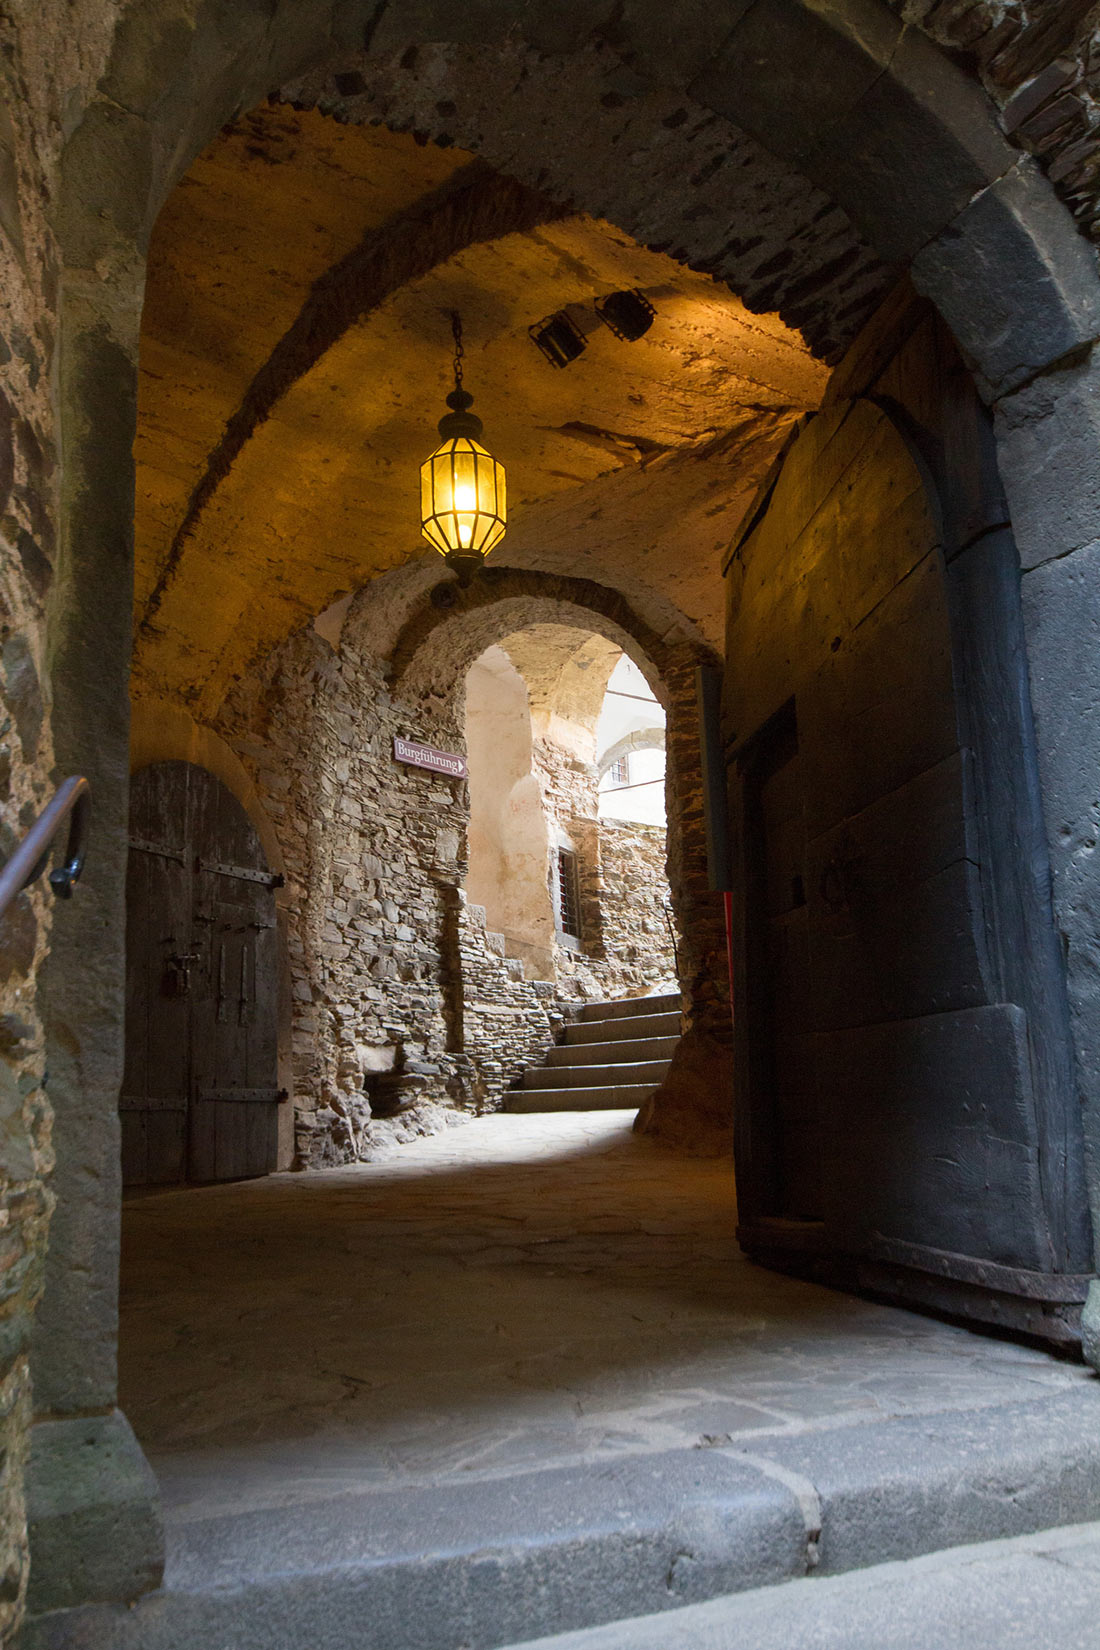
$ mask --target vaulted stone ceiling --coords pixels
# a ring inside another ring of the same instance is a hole
[[[533,727],[536,737],[553,737],[568,747],[574,743],[579,729],[587,736],[584,746],[576,751],[587,760],[594,760],[596,727],[611,674],[623,653],[616,644],[597,634],[588,634],[568,626],[540,623],[505,638],[500,644],[527,686]]]
[[[751,315],[724,284],[639,245],[609,223],[567,211],[455,147],[440,147],[382,127],[341,125],[317,111],[270,105],[245,117],[203,152],[168,200],[154,235],[143,324],[137,465],[136,687],[181,695],[198,712],[211,715],[249,663],[344,593],[415,557],[444,573],[418,534],[418,466],[432,446],[450,379],[450,309],[461,310],[467,335],[466,377],[493,449],[509,468],[510,528],[495,560],[595,579],[623,590],[662,631],[679,626],[716,642],[721,626],[720,556],[792,420],[820,400],[828,371],[775,315]],[[629,346],[595,324],[584,356],[565,371],[553,371],[528,339],[527,326],[566,304],[592,318],[592,298],[629,285],[643,288],[658,311],[649,335]]]

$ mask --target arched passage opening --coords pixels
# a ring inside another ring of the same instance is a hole
[[[611,642],[564,626],[539,625],[514,633],[483,652],[466,673],[465,732],[470,781],[468,898],[485,910],[487,926],[504,941],[505,954],[522,960],[528,977],[555,981],[593,999],[679,988],[671,926],[671,900],[667,881],[663,769],[656,781],[660,793],[637,825],[607,823],[600,797],[600,724],[616,711],[610,682],[629,658]],[[640,671],[633,668],[654,715],[664,715]]]
[[[150,65],[157,29],[128,25],[70,143],[60,225],[65,266],[64,327],[65,576],[55,587],[54,747],[61,762],[93,769],[112,849],[89,883],[85,908],[55,942],[48,999],[61,1192],[35,1381],[44,1415],[103,1414],[113,1405],[112,1239],[81,1270],[82,1284],[67,1282],[65,1260],[94,1216],[81,1199],[90,1174],[113,1209],[111,1124],[119,1077],[118,1004],[124,697],[128,636],[117,548],[130,540],[129,464],[139,252],[170,179],[226,117],[305,72],[291,95],[346,115],[359,97],[368,119],[390,98],[384,117],[479,147],[497,165],[554,194],[551,163],[586,174],[571,193],[649,242],[664,241],[733,280],[747,296],[802,326],[830,360],[846,345],[886,285],[866,244],[887,260],[908,261],[951,323],[1000,422],[1009,502],[1025,569],[1024,629],[1018,624],[1015,549],[998,513],[963,489],[951,500],[951,638],[976,633],[978,563],[998,599],[1004,651],[995,655],[1003,704],[1012,706],[1012,771],[1029,849],[1027,882],[1041,907],[1052,842],[1059,930],[1068,935],[1074,1043],[1069,1040],[1064,972],[1031,969],[1027,1015],[1044,999],[1043,1046],[1058,1050],[1062,1074],[1042,1098],[1065,1108],[1066,1081],[1091,1104],[1091,945],[1083,930],[1091,884],[1082,848],[1091,802],[1078,781],[1082,743],[1095,737],[1086,716],[1068,744],[1062,737],[1086,662],[1062,641],[1063,618],[1078,596],[1080,561],[1094,535],[1090,459],[1082,454],[1096,322],[1096,274],[1042,182],[1006,145],[973,88],[882,6],[869,32],[794,6],[811,62],[826,44],[852,74],[822,77],[822,97],[799,100],[794,120],[777,65],[792,56],[752,37],[759,15],[669,39],[641,22],[595,45],[547,14],[527,19],[514,85],[527,85],[530,53],[546,66],[523,93],[541,118],[510,127],[499,85],[445,20],[413,26],[388,15],[372,31],[344,13],[320,50],[296,24],[223,17],[224,37],[196,28],[169,84]],[[739,225],[730,242],[682,184],[704,190],[736,153],[730,171],[782,206],[780,244],[746,230],[747,213],[719,208],[718,220]],[[1026,886],[983,915],[1001,957],[1048,955],[1049,912],[1030,910],[1022,952],[1006,912],[1026,908]],[[566,84],[582,92],[590,147],[550,143],[536,166],[519,152],[531,131],[542,144]],[[962,450],[950,385],[900,395],[935,444]],[[872,335],[848,385],[897,400],[896,332]],[[623,178],[611,126],[660,138],[670,188],[654,189],[654,165]],[[1008,850],[983,831],[995,812],[998,767],[991,754],[978,762],[980,806],[972,817],[989,866]],[[84,922],[104,961],[102,993],[74,992]],[[167,622],[167,583],[147,617],[158,660],[180,650],[180,628]],[[997,721],[967,689],[959,716],[967,737]],[[868,240],[831,215],[796,168],[836,195]],[[697,141],[694,105],[707,112],[697,167],[675,149],[677,131]],[[1025,648],[1037,694],[1042,766],[1033,753]],[[1042,1270],[1082,1278],[1078,1242]],[[643,616],[668,645],[669,606],[654,600]],[[463,85],[484,86],[492,120],[464,107]],[[990,475],[992,448],[976,443],[969,474]],[[74,1069],[72,1026],[85,1027],[89,1059]],[[231,649],[236,633],[232,616],[205,650]],[[208,712],[206,669],[184,679]],[[74,1337],[82,1344],[80,1381],[67,1378]],[[672,762],[686,751],[686,727],[678,747],[669,725]],[[980,680],[982,660],[975,649],[967,682]],[[760,731],[732,726],[733,742]],[[103,949],[115,934],[114,967]]]

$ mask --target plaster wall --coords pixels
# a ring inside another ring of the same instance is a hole
[[[578,644],[575,632],[544,626],[508,638],[507,648],[490,647],[467,672],[465,725],[470,776],[470,803],[468,897],[485,909],[488,928],[502,934],[507,955],[522,960],[529,978],[559,979],[565,992],[631,993],[677,977],[665,907],[669,900],[663,822],[663,756],[660,770],[661,822],[655,829],[605,829],[597,817],[596,723],[609,663],[617,652],[598,636]],[[554,886],[559,848],[577,852],[582,912],[581,945],[565,940],[558,928]],[[546,673],[547,637],[556,631],[567,646],[562,663]],[[518,657],[537,685],[533,689],[511,661]],[[620,654],[611,674],[622,674]],[[632,666],[634,676],[645,687],[644,676]]]
[[[504,650],[494,646],[471,667],[466,678],[465,735],[470,776],[469,865],[465,887],[470,901],[485,908],[487,927],[504,935],[509,955],[522,959],[530,978],[554,978],[554,927],[547,881],[548,835],[539,782],[533,771],[531,715],[527,686]]]
[[[597,725],[596,745],[600,779],[599,811],[602,818],[659,827],[665,823],[664,781],[664,713],[638,669],[624,656],[612,673]],[[617,755],[627,757],[630,789],[621,789],[607,771]]]

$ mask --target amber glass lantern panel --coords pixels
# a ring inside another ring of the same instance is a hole
[[[422,466],[422,533],[443,556],[451,552],[487,555],[503,536],[506,524],[505,469],[489,452],[468,436],[461,436],[442,444]]]

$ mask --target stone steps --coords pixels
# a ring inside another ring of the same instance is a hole
[[[599,1066],[620,1063],[623,1040],[579,1043],[562,1043],[550,1049],[546,1057],[548,1066]],[[628,1045],[635,1059],[650,1061],[669,1061],[679,1040],[679,1031],[673,1034],[639,1038]]]
[[[659,1036],[679,1037],[681,1028],[680,1009],[591,1022],[577,1021],[566,1026],[563,1046],[579,1046],[589,1043],[618,1041]]]
[[[509,1093],[505,1109],[512,1113],[594,1110],[638,1109],[652,1093],[655,1086],[652,1082],[633,1085],[615,1085],[588,1087],[566,1087],[516,1090]]]
[[[921,1650],[950,1646],[952,1650],[990,1650],[990,1646],[1085,1646],[1093,1643],[1100,1610],[1100,1524],[1092,1522],[937,1552],[896,1564],[880,1565],[839,1576],[797,1580],[513,1646],[509,1650],[793,1650]]]
[[[507,1096],[506,1109],[514,1112],[590,1110],[639,1108],[665,1078],[680,1034],[680,995],[664,993],[649,997],[624,999],[585,1004],[581,1019],[567,1026],[565,1040],[550,1050],[543,1065],[524,1072],[520,1085]]]
[[[591,1065],[546,1066],[529,1070],[523,1075],[524,1089],[550,1089],[563,1087],[656,1086],[664,1079],[670,1063],[669,1059],[648,1061],[624,1061],[599,1066]]]
[[[581,1021],[588,1021],[643,1016],[662,1012],[679,1011],[681,1006],[680,994],[672,992],[651,996],[587,1002],[581,1012]]]

